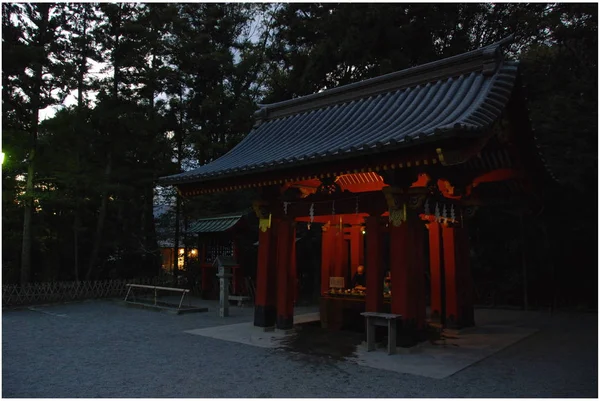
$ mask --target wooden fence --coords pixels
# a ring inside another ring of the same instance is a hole
[[[2,306],[5,307],[40,304],[71,301],[89,299],[119,297],[124,297],[127,290],[126,284],[130,283],[150,285],[167,285],[165,278],[144,278],[146,279],[122,280],[85,281],[73,282],[57,282],[35,283],[28,284],[24,286],[16,285],[2,285]]]

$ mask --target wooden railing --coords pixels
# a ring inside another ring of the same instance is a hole
[[[161,278],[143,278],[145,279],[122,280],[86,281],[72,282],[57,282],[35,283],[28,284],[24,286],[16,285],[2,285],[2,306],[5,307],[62,302],[89,299],[123,297],[127,291],[127,284],[158,285],[162,285],[166,284],[165,279]]]

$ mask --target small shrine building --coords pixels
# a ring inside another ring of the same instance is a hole
[[[427,318],[457,328],[473,325],[473,289],[469,261],[469,219],[479,207],[519,204],[538,208],[542,198],[542,181],[551,176],[538,152],[528,115],[518,62],[505,60],[502,50],[511,37],[484,48],[412,68],[279,103],[260,106],[253,129],[237,146],[220,158],[197,169],[160,179],[162,185],[174,185],[186,197],[255,187],[258,194],[253,206],[260,223],[254,325],[290,329],[293,325],[293,299],[295,280],[295,225],[306,224],[323,230],[321,263],[321,323],[328,328],[340,328],[359,315],[345,313],[349,310],[396,313],[403,316],[403,327],[423,328]],[[348,282],[360,264],[366,268],[366,292],[350,291]],[[426,316],[425,275],[428,260],[430,275],[430,317]],[[384,294],[384,258],[391,275],[391,294]],[[389,234],[389,254],[383,255],[382,237]],[[332,283],[343,283],[344,289],[332,288]]]

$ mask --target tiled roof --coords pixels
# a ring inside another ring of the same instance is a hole
[[[236,225],[243,215],[234,215],[232,216],[226,216],[200,219],[191,224],[187,231],[187,232],[192,234],[205,233],[211,233],[222,232],[226,231]]]
[[[225,179],[229,177],[252,174],[339,159],[346,159],[367,154],[404,148],[422,143],[461,135],[479,136],[498,119],[510,98],[517,75],[518,63],[502,60],[501,49],[506,40],[478,50],[420,66],[296,99],[264,106],[257,113],[257,124],[244,140],[222,157],[197,169],[160,179],[162,184],[177,184]]]

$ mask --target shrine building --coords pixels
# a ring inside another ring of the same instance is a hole
[[[474,325],[472,280],[469,262],[469,220],[479,208],[519,204],[534,208],[541,204],[543,183],[550,175],[540,154],[530,124],[518,61],[507,61],[502,52],[511,37],[490,46],[412,68],[274,104],[260,105],[252,131],[227,154],[194,170],[162,178],[161,185],[173,185],[186,197],[251,188],[256,189],[257,197],[252,207],[260,220],[254,326],[290,329],[293,325],[293,296],[295,289],[295,230],[300,223],[322,231],[321,274],[321,324],[336,330],[361,321],[360,311],[400,313],[405,328],[423,329],[428,320],[455,328]],[[365,268],[365,288],[358,290],[350,285],[358,266]],[[426,270],[430,277],[430,303],[426,305]],[[384,290],[384,278],[391,275],[391,290]],[[384,236],[390,239],[386,252],[382,245]]]

